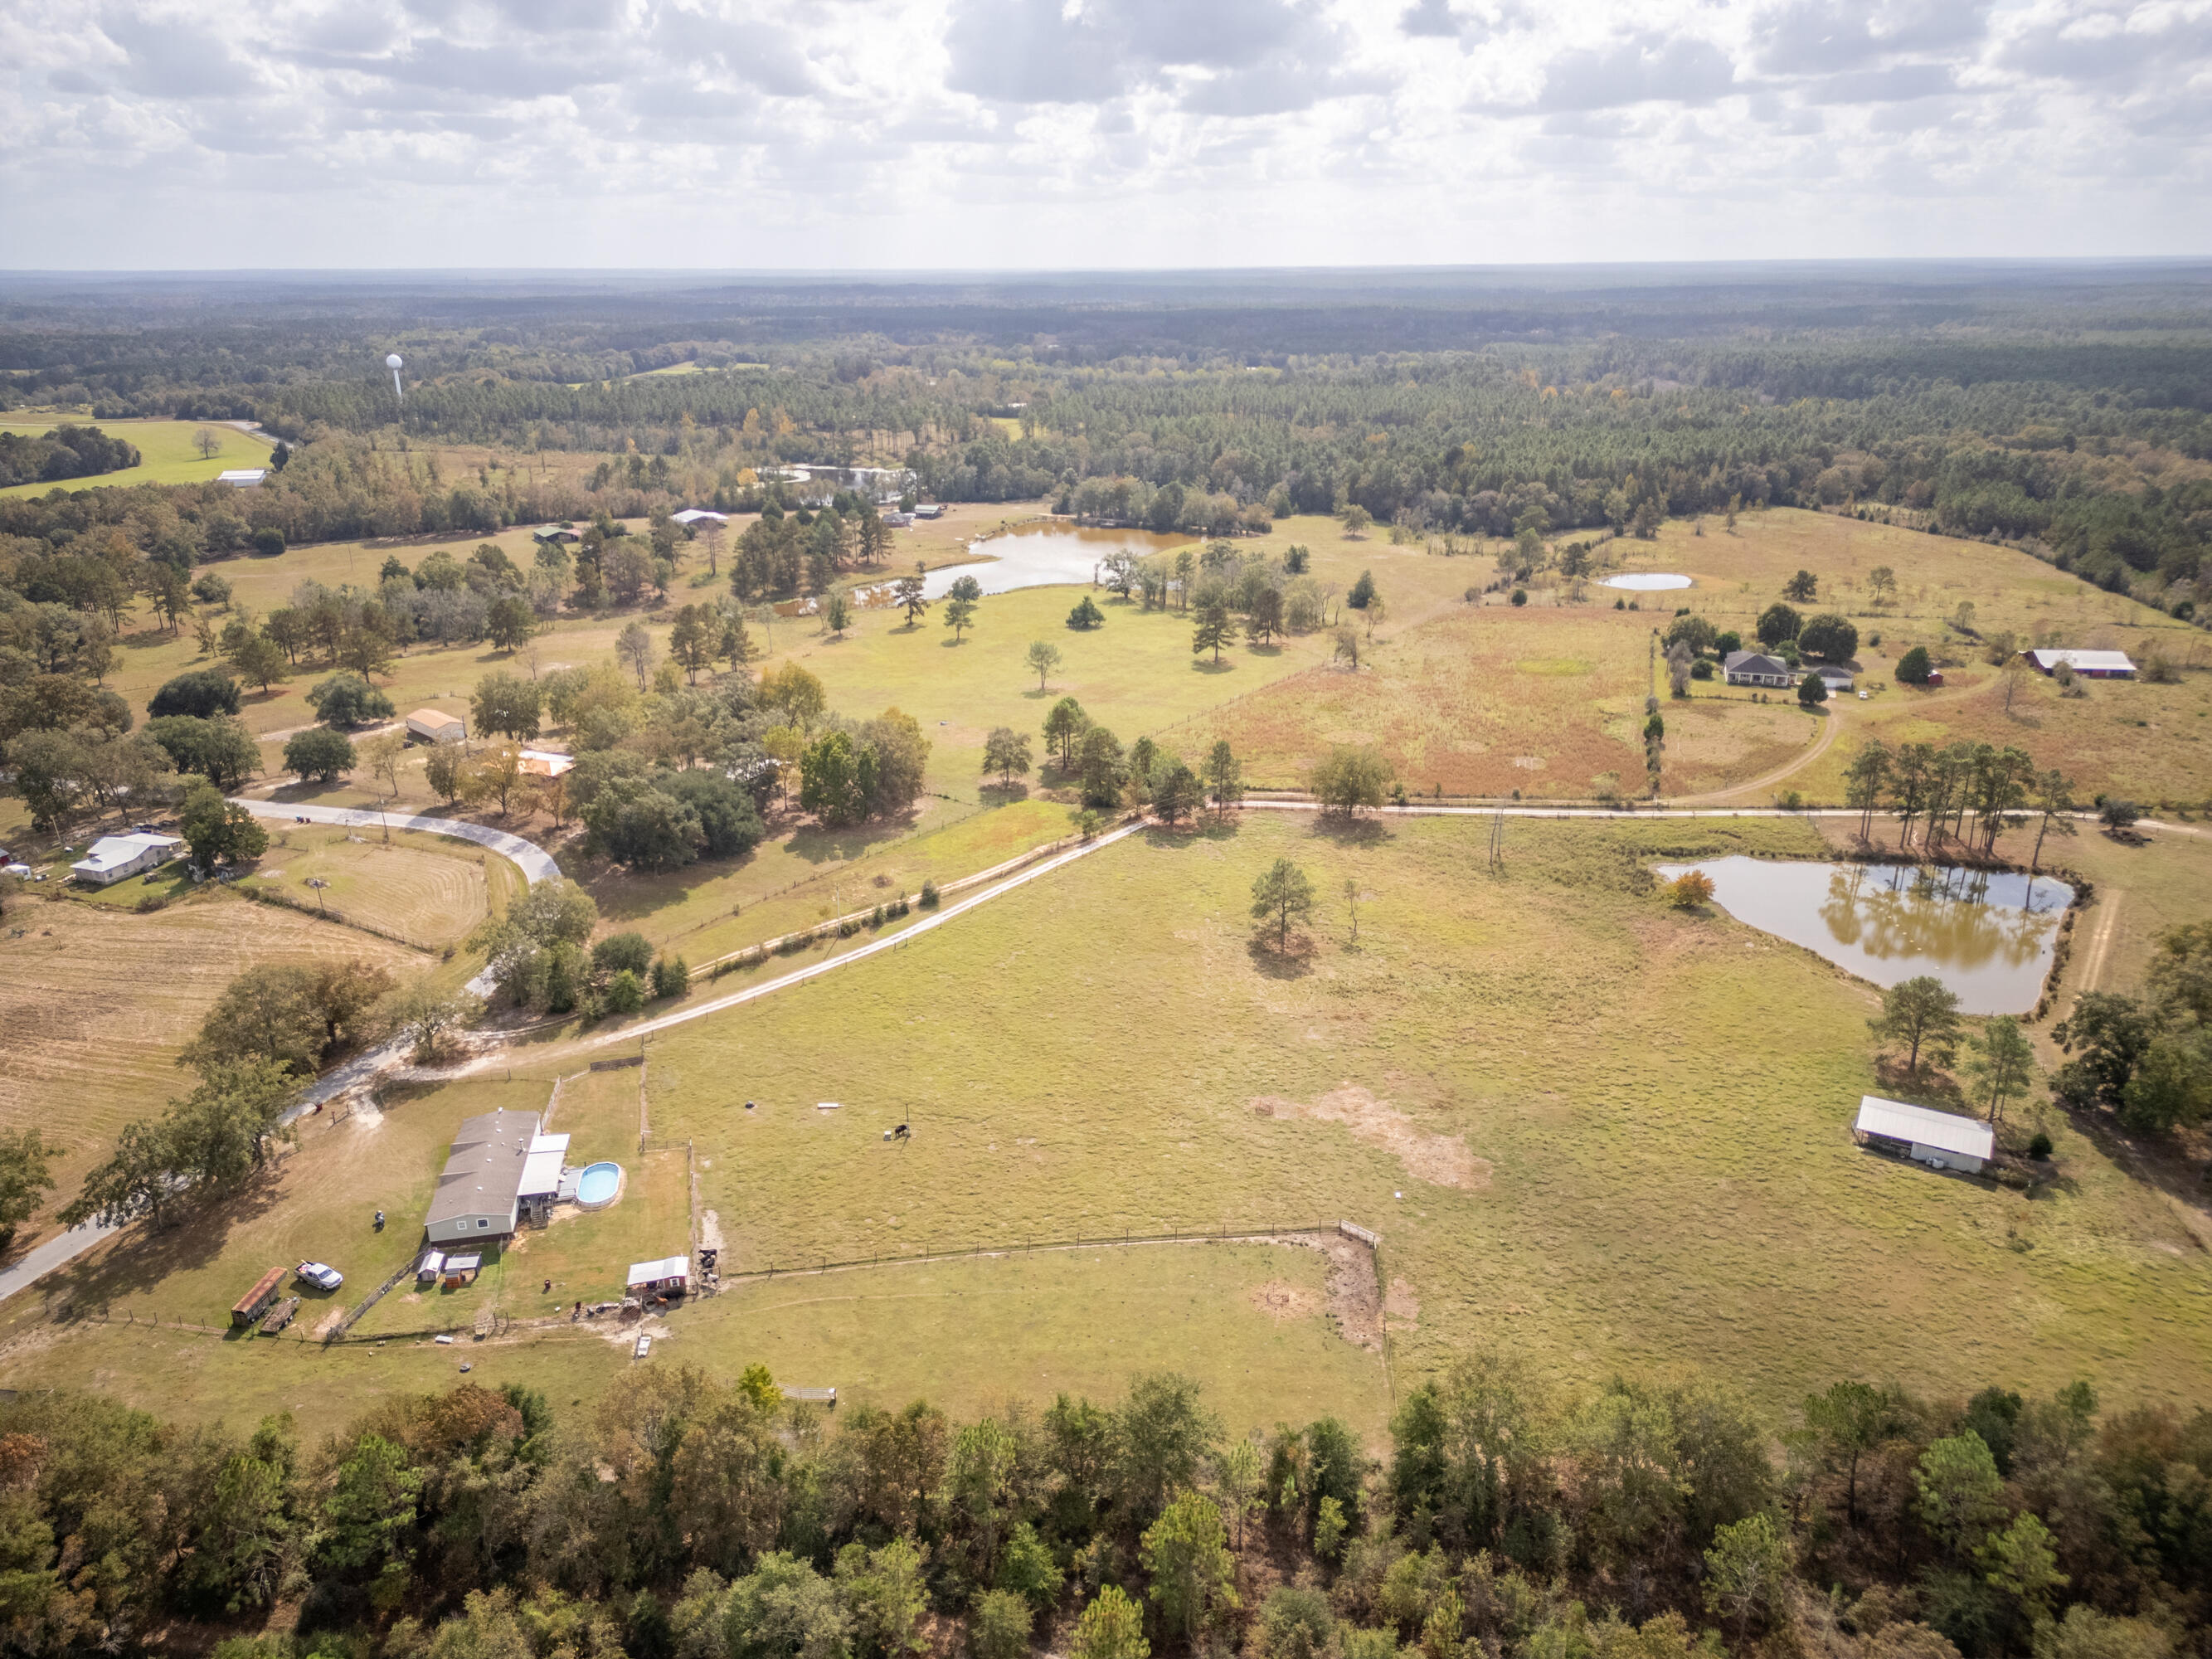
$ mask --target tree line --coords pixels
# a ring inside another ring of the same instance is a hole
[[[2212,1475],[2212,1413],[2151,1405],[2106,1411],[2087,1382],[2036,1396],[1992,1385],[1961,1400],[1847,1380],[1813,1394],[1777,1422],[1721,1382],[1549,1380],[1508,1351],[1469,1353],[1404,1395],[1379,1459],[1334,1417],[1232,1435],[1195,1383],[1169,1373],[1141,1376],[1112,1404],[1060,1395],[1042,1409],[1018,1400],[964,1422],[930,1405],[791,1406],[759,1364],[732,1379],[658,1363],[623,1370],[593,1406],[564,1414],[526,1384],[390,1396],[313,1446],[280,1414],[245,1432],[179,1428],[94,1394],[25,1394],[0,1406],[9,1645],[38,1656],[132,1650],[174,1620],[222,1641],[222,1659],[373,1655],[374,1659],[891,1659],[963,1647],[979,1659],[1018,1659],[1040,1644],[1077,1659],[1243,1650],[1277,1659],[1717,1659],[1727,1652],[1820,1651],[1844,1659],[2165,1659],[2199,1645],[2212,1559],[2203,1547],[2202,1488]],[[297,1609],[279,1632],[256,1633],[277,1606]]]

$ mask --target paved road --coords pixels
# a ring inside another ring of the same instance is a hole
[[[383,825],[453,836],[486,847],[518,864],[532,884],[561,876],[550,855],[522,838],[475,823],[420,815],[380,815],[375,810],[284,804],[234,798],[234,802],[259,817],[373,828]],[[0,1273],[0,1302],[88,1251],[118,1230],[103,1224],[89,1223],[46,1239]],[[408,1045],[401,1039],[358,1054],[317,1079],[286,1115],[288,1123],[401,1060]],[[489,983],[480,975],[466,988],[481,996],[489,991]]]

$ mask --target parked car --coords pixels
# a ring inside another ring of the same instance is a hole
[[[325,1291],[333,1291],[340,1288],[343,1281],[341,1273],[326,1264],[314,1261],[303,1261],[295,1269],[297,1279]]]

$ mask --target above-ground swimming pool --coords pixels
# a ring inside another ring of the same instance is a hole
[[[1692,578],[1685,574],[1664,573],[1630,573],[1603,579],[1601,585],[1611,588],[1644,592],[1686,588],[1692,586]]]
[[[603,1207],[615,1200],[621,1182],[622,1172],[620,1165],[612,1162],[599,1162],[586,1167],[580,1173],[575,1200],[580,1207],[590,1209]]]

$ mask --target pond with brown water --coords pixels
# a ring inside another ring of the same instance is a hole
[[[2054,878],[1948,866],[1873,866],[1732,857],[1656,867],[1665,880],[1697,868],[1715,882],[1714,903],[1738,920],[1810,950],[1847,971],[1885,988],[1917,975],[1933,975],[1959,995],[1961,1012],[1977,1015],[2028,1012],[2037,1005],[2053,957],[2058,922],[2075,896],[2070,886]]]

